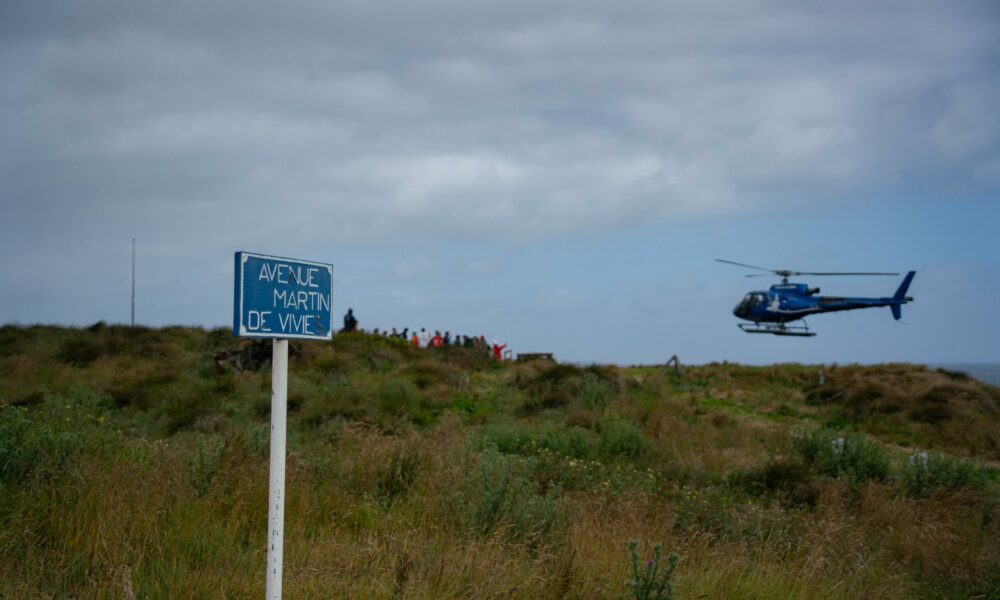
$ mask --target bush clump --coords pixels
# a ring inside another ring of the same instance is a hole
[[[503,425],[498,424],[484,428],[483,435],[485,445],[492,446],[503,453],[514,454],[533,454],[545,449],[561,456],[583,460],[594,459],[597,455],[600,441],[597,435],[590,431],[580,427],[554,424],[548,424],[535,428],[530,428],[511,424]]]
[[[54,426],[46,422],[30,418],[27,408],[12,406],[0,406],[0,490],[8,482],[23,479],[34,471],[53,472],[61,468],[81,444],[83,436],[77,431],[69,431],[60,427],[61,422]],[[77,426],[77,415],[67,419],[73,427]],[[72,404],[66,404],[68,411],[76,407]]]
[[[620,417],[609,417],[601,424],[600,441],[600,449],[603,454],[609,456],[618,456],[630,458],[636,458],[647,450],[649,443],[639,428],[630,422]]]
[[[458,494],[454,498],[456,513],[466,529],[474,534],[485,536],[500,532],[512,539],[535,547],[563,521],[564,505],[560,498],[560,489],[552,486],[544,493],[530,477],[535,464],[533,459],[517,456],[501,454],[496,448],[486,447],[479,453],[477,461],[467,449],[463,463],[462,476]]]
[[[613,391],[612,387],[608,382],[592,372],[588,372],[583,377],[580,384],[580,388],[578,396],[581,403],[586,409],[596,410],[605,408],[609,403],[613,397]]]
[[[0,409],[0,487],[7,480],[21,474],[27,470],[34,461],[38,449],[25,443],[31,427],[31,423],[27,416],[27,410],[21,407],[3,406]]]
[[[989,475],[986,469],[972,462],[957,459],[934,452],[914,452],[901,465],[899,477],[903,489],[910,497],[925,498],[938,489],[956,490],[967,489],[982,491],[987,487]]]
[[[879,443],[868,440],[863,434],[853,433],[845,434],[826,428],[804,431],[795,438],[795,446],[807,463],[815,466],[821,474],[848,479],[855,483],[870,480],[885,480],[890,475],[890,461],[887,453]]]

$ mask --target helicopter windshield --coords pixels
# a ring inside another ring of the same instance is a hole
[[[763,293],[748,293],[740,303],[736,307],[734,310],[734,314],[738,315],[746,315],[752,307],[763,304],[767,301]]]

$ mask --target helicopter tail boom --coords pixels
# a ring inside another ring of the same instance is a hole
[[[915,275],[915,271],[909,271],[892,298],[893,303],[890,307],[895,320],[901,319],[901,305],[913,299],[905,295]]]

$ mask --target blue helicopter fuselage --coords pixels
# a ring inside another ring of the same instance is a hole
[[[898,320],[901,316],[901,306],[913,299],[905,295],[914,275],[911,270],[892,297],[853,297],[819,296],[819,288],[811,288],[805,284],[785,282],[771,286],[768,291],[754,291],[747,294],[744,298],[733,310],[734,315],[742,319],[758,323],[788,323],[815,314],[887,306],[891,308],[894,318]]]

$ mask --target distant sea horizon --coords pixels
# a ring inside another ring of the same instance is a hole
[[[954,371],[961,371],[978,380],[991,385],[1000,387],[1000,363],[927,363],[926,367],[935,369],[939,368]]]

